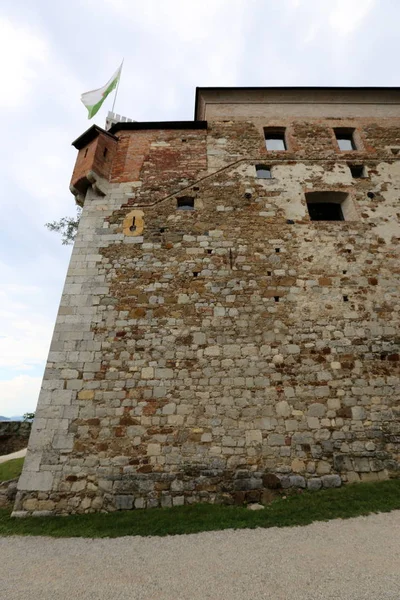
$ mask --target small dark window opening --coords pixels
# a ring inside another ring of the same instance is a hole
[[[182,142],[184,143],[188,141],[187,140],[186,138],[182,138]]]
[[[159,230],[160,233],[164,233],[165,232],[165,228],[163,227],[162,226]]]
[[[132,224],[129,229],[131,230],[129,231],[133,231],[132,232],[136,230],[136,226],[135,223],[136,217],[133,217],[132,222]]]
[[[347,274],[347,270],[343,270],[342,272],[343,274]]]
[[[312,221],[340,221],[344,220],[343,215],[340,204],[325,202],[327,203],[316,203],[308,204],[308,210],[310,217]]]
[[[184,196],[186,197],[177,198],[177,209],[182,210],[194,210],[194,198],[192,197],[188,197]]]
[[[367,195],[367,196],[369,199],[373,199],[375,196],[376,195],[372,192],[368,192]]]
[[[343,296],[343,301],[346,302],[348,302],[348,296],[346,295]]]
[[[198,277],[199,273],[200,272],[195,271],[194,273],[193,271],[193,277],[196,277],[194,278]]]
[[[278,296],[274,296],[274,300],[275,302],[279,302],[280,301],[280,297]]]
[[[207,253],[210,255],[211,255],[213,251],[211,250],[213,249],[207,249]]]
[[[287,148],[285,138],[285,129],[283,128],[278,129],[274,128],[272,129],[268,128],[264,128],[264,133],[266,148],[269,151],[285,151]]]
[[[267,276],[271,276],[272,275],[272,271],[267,271]]]
[[[275,248],[275,252],[278,253],[280,252],[280,248]]]
[[[307,192],[306,197],[307,207],[311,221],[343,221],[344,217],[341,205],[347,198],[347,194],[343,192],[329,191],[314,192]]]
[[[268,179],[272,177],[271,172],[271,168],[267,166],[263,165],[256,165],[256,174],[257,178],[266,179]]]
[[[84,158],[86,158],[88,152],[88,148],[85,149]]]
[[[351,172],[353,178],[362,178],[365,176],[364,167],[363,165],[349,165],[349,168]]]
[[[103,157],[106,158],[108,152],[108,148],[104,148],[103,153]]]
[[[336,129],[334,130],[339,149],[342,151],[351,151],[356,150],[356,146],[354,140],[354,129]]]

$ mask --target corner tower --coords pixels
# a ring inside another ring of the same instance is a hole
[[[332,487],[347,482],[399,476],[399,293],[400,91],[396,89],[302,88],[202,88],[197,90],[195,122],[117,123],[107,132],[94,125],[74,143],[79,152],[70,188],[84,208],[67,276],[14,512],[25,514],[67,513],[177,505],[199,501],[241,502],[258,500],[267,486]]]

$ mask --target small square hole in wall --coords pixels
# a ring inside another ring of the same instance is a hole
[[[194,197],[185,196],[183,197],[177,198],[177,209],[180,210],[194,210]]]
[[[193,273],[193,277],[197,278],[199,274],[199,272],[195,271]]]
[[[103,156],[105,159],[108,153],[108,148],[104,148],[103,152]]]
[[[335,128],[334,131],[337,143],[341,151],[353,151],[357,149],[354,139],[354,129],[348,128]]]
[[[361,178],[365,177],[365,170],[363,165],[349,165],[349,168],[351,172],[352,177],[355,178]]]
[[[275,253],[280,253],[280,248],[275,248]]]
[[[347,301],[349,300],[347,295],[344,295],[343,297],[343,301],[345,302],[349,302]]]
[[[267,276],[271,276],[272,275],[272,271],[267,271]]]
[[[266,127],[264,130],[264,134],[266,149],[269,151],[286,151],[287,149],[286,141],[285,136],[285,128],[270,128]]]
[[[212,249],[207,249],[207,254],[211,255],[213,251]]]
[[[269,179],[272,177],[271,172],[271,168],[268,166],[259,164],[261,165],[255,165],[257,179],[258,178],[263,179]]]
[[[280,297],[278,296],[274,296],[274,300],[275,302],[279,302],[280,301]]]

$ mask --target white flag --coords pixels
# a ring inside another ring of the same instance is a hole
[[[118,83],[121,73],[123,62],[109,81],[102,87],[98,89],[81,94],[81,100],[86,107],[88,111],[88,119],[91,119],[98,111],[101,107],[104,101],[107,97],[116,87]]]

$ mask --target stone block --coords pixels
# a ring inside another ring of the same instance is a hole
[[[205,356],[211,356],[209,357],[218,356],[221,354],[221,348],[218,346],[209,346],[205,348],[204,353]]]
[[[321,478],[323,487],[326,488],[333,488],[340,487],[342,482],[340,476],[336,474],[331,474],[333,475],[323,475]]]
[[[275,408],[276,412],[279,417],[288,418],[291,414],[291,408],[287,401],[283,400],[277,403]]]
[[[18,482],[18,490],[29,491],[51,491],[54,478],[54,474],[50,471],[34,472],[30,472],[24,470],[21,475]]]
[[[200,345],[205,345],[206,341],[206,337],[205,333],[200,332],[196,332],[194,333],[193,334],[193,344]]]
[[[185,500],[184,496],[176,496],[172,498],[172,502],[173,506],[182,506],[185,504]]]
[[[153,379],[154,377],[154,368],[152,367],[143,367],[141,371],[141,378],[144,379]]]
[[[262,432],[259,430],[249,430],[245,432],[246,441],[246,445],[259,444],[263,443],[262,442]]]
[[[157,443],[149,443],[147,447],[147,455],[150,456],[159,456],[161,453],[161,445]]]
[[[155,368],[155,379],[171,379],[174,377],[174,373],[173,369],[167,368]]]
[[[304,461],[298,458],[296,458],[292,461],[291,466],[291,468],[294,473],[302,473],[306,470]]]
[[[298,345],[292,344],[288,344],[286,347],[287,352],[290,354],[299,354],[300,352],[300,348]]]
[[[272,473],[264,473],[262,477],[263,486],[269,489],[280,489],[282,486],[281,481],[279,477]]]
[[[304,488],[306,487],[306,483],[305,478],[299,475],[292,475],[290,476],[289,477],[289,485],[292,487]]]
[[[366,417],[365,410],[363,407],[359,406],[353,406],[352,408],[351,406],[352,419],[355,420],[364,420]]]
[[[320,403],[313,403],[315,404],[311,404],[308,408],[307,415],[309,417],[316,417],[320,418],[324,417],[326,413],[326,406]]]
[[[322,488],[322,482],[320,478],[311,478],[307,480],[307,489],[311,491],[316,491]]]
[[[131,510],[133,507],[134,500],[134,496],[128,495],[117,495],[114,497],[114,501],[116,510]]]
[[[82,391],[78,392],[78,399],[83,400],[92,400],[94,397],[94,391],[92,390],[80,390]]]

